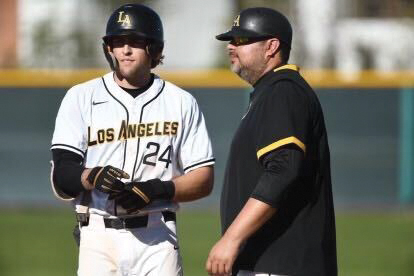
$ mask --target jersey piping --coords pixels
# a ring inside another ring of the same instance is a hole
[[[274,150],[280,147],[288,144],[292,144],[292,143],[296,145],[300,148],[305,152],[306,152],[306,147],[304,143],[302,142],[297,138],[293,136],[292,136],[277,141],[257,151],[257,158],[259,159],[264,155],[269,152]]]
[[[127,126],[129,123],[129,114],[128,110],[123,103],[112,94],[109,90],[107,86],[103,77],[102,76],[102,80],[105,88],[109,95],[117,101],[124,109],[126,111],[127,119],[126,118]],[[125,139],[124,149],[123,162],[122,166],[122,170],[124,170],[125,163],[126,159],[126,153],[127,145],[128,141],[126,140]]]
[[[160,90],[157,94],[157,95],[147,102],[142,106],[141,111],[139,123],[142,123],[142,119],[144,108],[150,103],[156,99],[162,92],[165,86],[165,82],[164,80]],[[132,174],[132,178],[130,179],[134,179],[135,171],[138,158],[139,151],[140,145],[140,137],[138,137],[137,146],[137,150],[136,157],[134,165]]]

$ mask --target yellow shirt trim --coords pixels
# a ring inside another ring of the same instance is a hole
[[[282,66],[281,66],[273,70],[274,72],[285,69],[290,69],[295,71],[299,71],[300,70],[299,66],[292,64],[287,64]]]
[[[261,149],[257,152],[257,155],[258,159],[265,154],[280,147],[288,144],[292,144],[292,143],[296,145],[300,148],[305,152],[306,152],[306,148],[305,144],[300,141],[300,140],[293,136],[286,138],[277,141]]]

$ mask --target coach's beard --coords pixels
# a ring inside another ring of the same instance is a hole
[[[240,63],[232,63],[229,68],[241,78],[247,82],[252,85],[254,85],[257,81],[263,74],[263,72],[266,66],[264,63],[257,63],[253,64],[250,66],[245,66]]]

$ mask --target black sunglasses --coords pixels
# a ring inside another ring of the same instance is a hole
[[[110,41],[111,46],[115,48],[119,47],[123,47],[126,43],[127,44],[132,47],[137,48],[145,48],[148,43],[145,39],[132,36],[114,36]]]
[[[229,43],[236,46],[245,45],[253,43],[260,41],[263,41],[268,39],[271,37],[256,37],[252,38],[246,37],[233,37],[230,41]]]

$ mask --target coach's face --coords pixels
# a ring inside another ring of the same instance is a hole
[[[146,46],[147,44],[145,40],[143,40],[131,37],[125,37],[121,36],[119,37],[115,37],[111,42],[111,50],[118,63],[118,70],[122,77],[129,79],[141,78],[144,74],[145,75],[149,74],[151,67],[151,60],[149,56],[146,51]]]
[[[251,84],[254,84],[262,73],[266,65],[265,52],[265,41],[257,41],[246,38],[235,38],[230,41],[227,47],[230,60],[230,66],[232,71]]]

